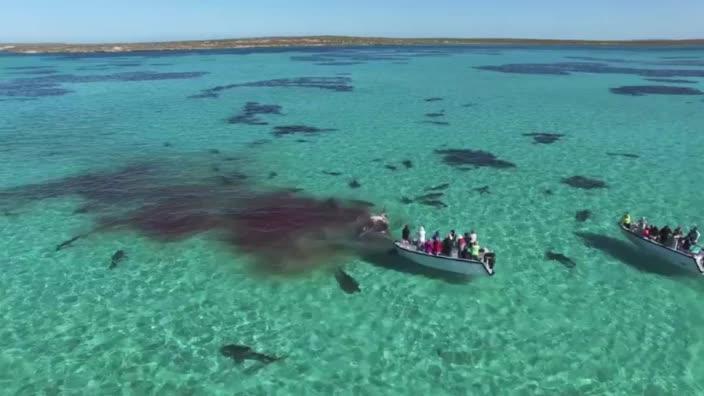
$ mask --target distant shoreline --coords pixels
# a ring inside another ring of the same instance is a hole
[[[131,43],[82,44],[47,43],[23,44],[0,43],[0,53],[33,54],[58,53],[124,53],[146,51],[226,50],[232,49],[301,47],[342,47],[365,46],[474,46],[486,45],[495,46],[570,46],[609,47],[704,47],[704,39],[670,40],[557,40],[535,39],[498,39],[488,38],[484,39],[440,38],[388,38],[333,36],[309,36],[305,37],[278,37],[235,39]]]

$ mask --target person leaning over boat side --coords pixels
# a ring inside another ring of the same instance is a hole
[[[458,257],[462,258],[461,257],[461,253],[466,247],[467,243],[467,239],[461,235],[458,234],[456,246],[457,246],[457,251]]]
[[[673,231],[672,240],[673,238],[672,248],[677,249],[683,234],[681,227],[682,226],[677,226],[675,230]]]
[[[659,237],[659,230],[657,226],[653,224],[650,227],[649,235],[651,239],[657,241]]]
[[[630,229],[631,227],[631,217],[629,213],[625,213],[622,218],[621,223],[625,228]]]
[[[432,254],[437,255],[438,255],[441,253],[442,249],[442,244],[439,238],[439,236],[434,236],[433,239],[433,245]]]
[[[695,225],[688,233],[686,237],[690,242],[691,245],[695,245],[699,242],[700,236],[698,229],[699,228]]]
[[[672,235],[672,231],[668,225],[667,225],[660,229],[659,238],[659,242],[664,245],[668,245],[671,235]]]
[[[402,230],[402,240],[407,243],[410,243],[410,230],[408,225],[406,224],[405,224]]]
[[[433,248],[433,244],[432,240],[426,240],[422,247],[423,251],[427,254],[432,254]]]
[[[649,238],[650,236],[650,229],[648,227],[644,227],[641,232],[641,236],[645,238]]]
[[[448,234],[442,242],[442,255],[445,256],[450,257],[452,253],[452,251],[453,243],[451,234]]]

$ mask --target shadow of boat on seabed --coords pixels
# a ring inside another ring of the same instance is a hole
[[[640,271],[659,275],[672,276],[686,276],[690,274],[687,271],[678,267],[672,266],[660,261],[640,252],[628,242],[604,235],[586,232],[575,232],[575,235],[579,237],[587,247],[599,250],[611,257],[628,265]]]

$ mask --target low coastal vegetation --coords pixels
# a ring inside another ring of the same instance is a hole
[[[516,45],[524,46],[547,45],[563,46],[568,45],[601,46],[633,46],[637,47],[662,46],[704,45],[704,40],[638,40],[628,41],[572,40],[519,39],[503,38],[392,38],[370,37],[332,36],[307,36],[303,37],[276,37],[186,41],[129,43],[79,44],[58,43],[20,44],[0,44],[0,51],[19,53],[80,53],[103,52],[163,51],[186,50],[203,50],[249,48],[319,46],[364,46],[387,45],[393,46],[420,45]]]

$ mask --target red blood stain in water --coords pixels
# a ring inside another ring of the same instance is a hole
[[[369,217],[368,207],[358,203],[332,199],[319,199],[286,191],[261,191],[250,180],[224,185],[213,178],[204,177],[194,183],[192,174],[185,178],[186,171],[143,165],[122,169],[114,172],[97,172],[34,185],[18,187],[1,193],[0,198],[11,201],[30,201],[62,196],[77,195],[87,200],[86,204],[99,219],[95,232],[107,232],[120,228],[130,229],[151,238],[166,242],[181,240],[200,233],[213,231],[236,251],[251,255],[258,269],[270,272],[283,273],[299,272],[330,262],[333,257],[341,253],[353,253],[356,245],[347,243],[354,239],[359,228]]]

